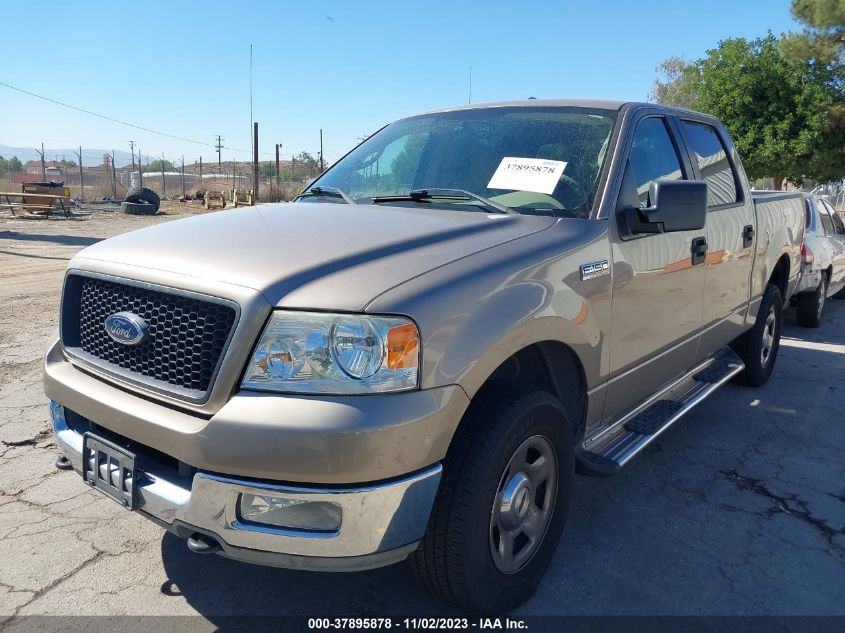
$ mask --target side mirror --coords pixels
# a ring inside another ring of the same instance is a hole
[[[652,182],[649,191],[649,200],[652,206],[644,208],[624,206],[622,210],[622,222],[629,235],[648,233],[661,233],[702,229],[705,224],[707,204],[707,184],[702,181],[673,180]]]

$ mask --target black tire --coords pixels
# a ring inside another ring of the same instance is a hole
[[[783,311],[783,301],[779,288],[772,284],[768,284],[765,290],[753,328],[734,341],[731,346],[745,364],[745,370],[736,377],[735,382],[749,386],[759,386],[765,383],[770,376],[777,358],[782,327]],[[764,340],[764,332],[768,333]]]
[[[158,212],[160,205],[160,198],[157,193],[150,189],[143,187],[137,187],[128,192],[125,198],[125,202],[136,203],[146,202],[153,205]]]
[[[204,190],[200,189],[199,188],[196,192],[195,197],[198,201],[204,198],[205,192]]]
[[[443,478],[425,535],[418,549],[410,558],[410,564],[420,582],[431,592],[471,614],[494,614],[507,612],[517,607],[532,595],[552,559],[568,514],[574,476],[575,459],[570,429],[563,406],[554,396],[540,389],[529,387],[484,398],[469,411],[444,463]],[[541,512],[534,496],[543,494],[549,509],[543,534],[524,555],[529,556],[521,566],[505,574],[494,559],[494,508],[499,507],[512,459],[524,445],[541,437],[556,458],[550,461],[549,472],[556,473],[556,483],[532,487],[526,517],[533,512]]]
[[[135,215],[155,215],[157,211],[154,205],[145,202],[141,203],[123,202],[121,205],[121,212],[123,213]]]
[[[817,328],[821,323],[824,306],[826,300],[827,286],[827,275],[823,273],[819,285],[814,291],[801,293],[797,298],[796,309],[796,316],[798,324],[803,327],[812,328]]]

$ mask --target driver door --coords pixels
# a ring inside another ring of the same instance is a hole
[[[693,242],[703,240],[705,229],[629,236],[621,234],[616,218],[610,218],[614,281],[609,336],[610,378],[605,409],[605,420],[611,421],[629,410],[663,386],[687,371],[697,362],[706,267],[692,259]],[[636,122],[628,143],[626,169],[616,207],[618,212],[624,205],[648,207],[649,185],[655,181],[691,179],[692,169],[672,121],[657,114],[645,114]]]

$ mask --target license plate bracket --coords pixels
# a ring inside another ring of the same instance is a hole
[[[135,483],[137,479],[137,473],[134,454],[110,441],[89,432],[83,435],[82,468],[82,476],[84,481],[130,510],[135,508]]]

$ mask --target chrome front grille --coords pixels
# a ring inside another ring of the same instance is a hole
[[[194,402],[205,401],[210,390],[238,318],[237,305],[225,300],[133,281],[86,274],[70,274],[67,278],[63,297],[62,340],[66,350],[73,356],[115,375]],[[147,339],[137,345],[126,345],[115,340],[106,332],[105,319],[118,312],[132,312],[149,324]]]

